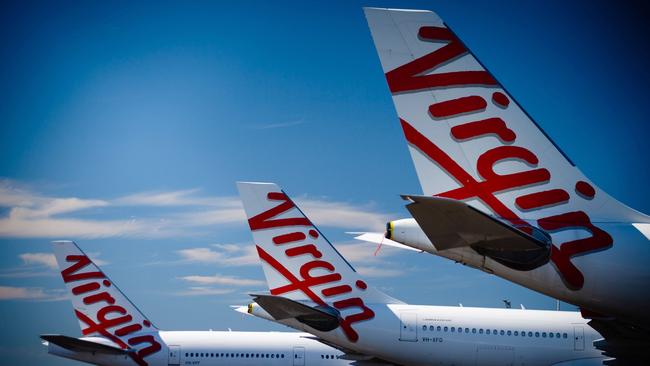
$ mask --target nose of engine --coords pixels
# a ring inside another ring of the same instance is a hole
[[[392,240],[393,236],[393,221],[390,221],[386,223],[385,238],[388,239]]]

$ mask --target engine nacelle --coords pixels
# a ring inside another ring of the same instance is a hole
[[[405,244],[411,247],[419,249],[426,252],[435,253],[438,251],[437,250],[415,220],[411,218],[412,219],[402,219],[388,222],[386,226],[386,232],[385,237],[396,242]]]

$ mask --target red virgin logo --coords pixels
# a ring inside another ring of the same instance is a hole
[[[400,120],[407,142],[437,164],[444,172],[461,186],[435,195],[460,200],[478,199],[495,214],[519,227],[531,226],[495,196],[496,193],[530,187],[548,185],[552,173],[544,167],[538,167],[539,160],[535,153],[524,147],[516,145],[517,135],[502,118],[496,116],[456,125],[450,129],[450,137],[459,143],[490,136],[496,136],[503,145],[485,151],[477,158],[476,169],[481,178],[477,180],[449,155],[405,120]],[[472,86],[501,87],[487,71],[461,71],[426,74],[467,54],[468,50],[449,29],[442,27],[421,27],[418,34],[420,40],[431,42],[447,42],[443,47],[386,73],[390,90],[394,94],[439,88],[460,88]],[[552,245],[551,260],[567,287],[576,290],[584,286],[584,275],[571,261],[572,257],[609,248],[613,243],[612,237],[605,231],[594,225],[585,211],[571,211],[565,213],[537,219],[537,226],[550,232],[569,230],[586,230],[592,236]],[[483,112],[490,102],[504,111],[510,106],[510,99],[499,91],[493,93],[489,102],[479,95],[468,95],[431,104],[428,109],[429,114],[434,122],[445,121],[456,116]],[[570,193],[560,188],[553,188],[519,196],[515,200],[515,207],[521,212],[535,211],[552,205],[561,206],[569,201]],[[533,168],[510,174],[499,174],[494,171],[494,165],[503,160],[517,160]],[[575,196],[590,201],[596,194],[595,190],[588,182],[578,181],[575,185]]]
[[[298,273],[294,273],[261,247],[257,244],[257,250],[260,258],[284,277],[290,283],[282,286],[270,289],[271,294],[280,295],[297,291],[301,292],[317,304],[323,306],[327,305],[324,298],[337,298],[331,305],[338,310],[358,308],[360,311],[340,319],[339,323],[347,338],[354,343],[359,339],[358,333],[351,327],[355,323],[374,318],[374,312],[366,305],[360,297],[345,296],[353,291],[352,284],[348,284],[332,263],[323,258],[323,254],[311,241],[318,239],[320,234],[306,217],[280,218],[274,218],[296,207],[292,202],[283,192],[269,192],[266,197],[272,201],[279,201],[278,205],[249,219],[249,225],[252,231],[264,229],[284,228],[291,227],[297,230],[273,236],[272,242],[277,247],[281,247],[289,263],[296,262],[300,264]],[[358,280],[353,285],[360,290],[365,290],[367,286],[364,281]],[[327,274],[311,275],[313,270],[324,270]],[[318,286],[327,286],[319,291],[313,288]]]
[[[148,366],[144,358],[161,350],[161,346],[152,335],[132,335],[142,329],[151,327],[151,323],[145,319],[141,324],[133,322],[133,316],[123,307],[116,303],[116,299],[103,289],[112,287],[111,283],[101,271],[79,272],[84,268],[92,263],[86,255],[67,255],[66,261],[72,263],[69,267],[60,272],[65,283],[83,281],[83,283],[72,288],[73,296],[80,297],[85,305],[100,304],[104,305],[94,314],[85,314],[75,308],[76,317],[87,326],[81,331],[84,336],[96,334],[109,339],[125,350],[142,344],[147,345],[134,352],[128,354],[140,366]]]

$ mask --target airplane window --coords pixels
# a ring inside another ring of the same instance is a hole
[[[543,332],[542,335],[543,338],[546,338],[546,332]]]
[[[459,327],[458,330],[459,333],[462,333],[463,332],[463,328],[461,327]]]
[[[274,358],[274,354],[271,354],[271,358]]]
[[[476,334],[474,333],[476,333],[476,328],[472,328],[472,333]]]
[[[505,334],[504,330],[500,330],[500,335],[504,336],[503,335]]]
[[[494,335],[497,335],[498,334],[496,329],[494,329],[493,332]]]
[[[230,353],[230,357],[232,358],[235,357],[234,353]]]
[[[446,332],[448,331],[448,327],[446,325],[444,328],[445,333]]]
[[[549,331],[549,336],[550,338],[554,338],[554,333],[550,332]]]
[[[422,328],[423,331],[426,331],[427,330],[427,326],[425,325],[423,325]]]
[[[284,358],[285,355],[283,354],[282,353],[281,358]]]
[[[276,354],[276,358],[280,358],[280,355],[278,354]]]
[[[518,331],[514,331],[514,336],[518,336],[519,334],[519,332]]]
[[[185,357],[188,357],[188,353],[185,353]]]
[[[451,327],[451,332],[455,332],[455,327]]]
[[[535,337],[539,337],[540,335],[540,333],[539,332],[535,332]]]
[[[509,329],[507,332],[508,337],[509,336],[513,335],[512,334],[512,333]]]
[[[324,355],[321,354],[321,358],[324,359]],[[297,355],[295,355],[295,358],[297,358]]]
[[[528,333],[528,337],[532,337],[533,335],[533,333],[529,331]]]
[[[487,329],[486,332],[487,335],[491,334],[491,333],[490,329]]]
[[[470,332],[469,328],[465,328],[465,333],[469,333]]]
[[[329,355],[325,355],[327,356],[324,358],[329,359]]]
[[[565,338],[565,340],[568,336],[568,334],[567,333],[563,333],[563,338]]]
[[[214,353],[210,353],[210,357],[214,357]]]
[[[483,334],[484,330],[482,328],[480,329],[479,330],[479,334]]]
[[[441,331],[441,326],[437,326],[437,331]]]
[[[429,327],[429,331],[434,331],[434,326],[432,325],[430,326]]]
[[[560,333],[556,333],[556,338],[560,338]]]

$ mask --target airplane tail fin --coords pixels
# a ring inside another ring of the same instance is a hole
[[[83,251],[73,241],[54,241],[53,250],[65,284],[83,335],[88,336],[98,336],[107,338],[122,349],[138,350],[129,354],[138,364],[142,364],[143,358],[153,353],[158,352],[161,348],[157,335],[157,329],[152,323],[117,287]]]
[[[257,250],[260,258],[271,294],[297,301],[313,302],[317,306],[336,309],[342,316],[341,325],[349,339],[356,340],[356,334],[352,328],[352,323],[373,318],[372,304],[402,303],[368,285],[363,279],[280,187],[271,183],[257,183],[239,182],[237,184]]]
[[[437,14],[428,11],[364,8],[366,17],[424,194],[461,200],[482,211],[515,223],[576,220],[586,215],[594,222],[650,222],[650,218],[620,203],[595,186],[572,162],[479,61]],[[584,214],[566,215],[567,212],[579,212]]]

